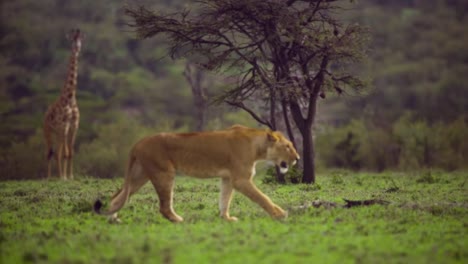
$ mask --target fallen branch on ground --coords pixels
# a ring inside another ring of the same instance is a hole
[[[350,200],[343,198],[343,200],[347,203],[341,207],[345,208],[349,208],[359,206],[368,206],[378,204],[383,205],[387,205],[391,203],[388,201],[383,200],[379,199],[359,200]],[[318,208],[323,207],[327,209],[339,207],[338,203],[328,201],[318,200],[312,201],[314,202],[297,207],[297,209],[305,209],[312,206],[316,208]]]
[[[383,205],[387,205],[391,203],[388,201],[378,199],[362,200],[355,200],[357,201],[349,200],[343,198],[343,199],[346,203],[347,204],[343,206],[346,208],[349,208],[359,206],[367,206],[377,204]]]

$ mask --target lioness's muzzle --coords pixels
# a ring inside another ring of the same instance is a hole
[[[288,164],[284,161],[283,160],[280,164],[280,167],[283,168],[288,168]]]

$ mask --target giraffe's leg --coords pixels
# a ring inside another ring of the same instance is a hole
[[[61,179],[66,180],[66,174],[67,167],[66,158],[68,154],[67,138],[69,129],[69,125],[65,125],[65,127],[57,133],[57,141],[58,145],[57,152],[57,160],[59,176]]]
[[[77,123],[72,126],[71,126],[69,131],[67,143],[68,145],[68,157],[67,155],[68,163],[68,171],[64,172],[67,173],[69,179],[73,179],[74,178],[73,171],[73,163],[74,151],[74,147],[76,136],[77,131],[78,127],[78,123]]]
[[[61,174],[62,179],[67,180],[68,163],[69,151],[68,140],[69,136],[70,126],[68,125],[66,125],[63,133],[62,146],[63,150],[62,148],[62,176]]]
[[[63,179],[63,162],[62,164],[63,156],[64,142],[62,138],[64,137],[59,137],[57,144],[57,148],[56,159],[57,163],[58,175],[60,178],[61,179]]]
[[[52,159],[54,155],[53,150],[52,132],[50,128],[47,124],[44,124],[43,129],[44,136],[45,140],[46,150],[47,173],[47,178],[48,180],[51,176],[51,169]]]

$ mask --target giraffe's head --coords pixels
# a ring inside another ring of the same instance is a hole
[[[83,37],[83,33],[79,30],[81,29],[75,28],[77,29],[72,29],[70,33],[69,32],[69,37],[72,42],[72,48],[77,52],[79,52],[81,48],[81,42]]]

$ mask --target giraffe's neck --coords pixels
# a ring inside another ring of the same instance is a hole
[[[66,81],[63,88],[61,92],[61,99],[69,104],[76,104],[76,97],[75,99],[76,92],[77,80],[78,66],[78,62],[79,50],[77,49],[73,49],[72,52],[68,68],[68,72]]]

